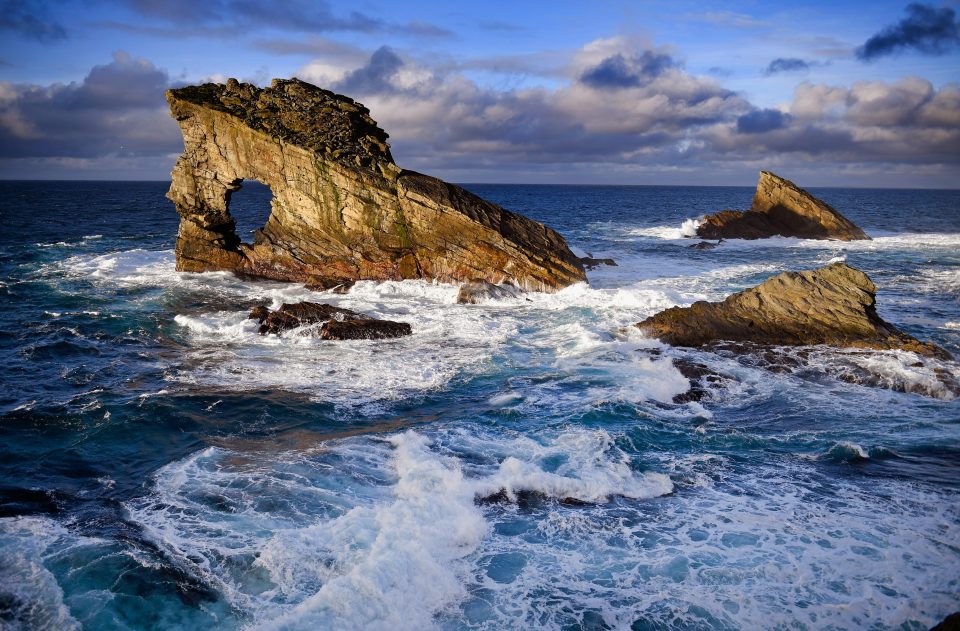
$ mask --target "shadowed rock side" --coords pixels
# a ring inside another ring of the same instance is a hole
[[[181,217],[176,249],[177,269],[185,271],[231,270],[242,274],[328,286],[359,279],[380,280],[418,278],[455,282],[478,278],[494,283],[510,281],[525,289],[551,291],[585,279],[583,267],[562,236],[541,224],[505,210],[449,183],[397,167],[390,153],[386,134],[370,116],[366,108],[352,100],[298,80],[276,80],[265,89],[231,80],[225,85],[212,83],[167,91],[167,100],[183,134],[185,148],[174,169],[168,195]],[[271,216],[250,244],[240,243],[229,209],[230,196],[248,178],[267,184],[274,195]]]
[[[816,270],[782,273],[767,280],[756,287],[736,293],[717,303],[699,301],[688,307],[672,307],[636,324],[644,332],[674,346],[696,347],[721,341],[746,342],[775,345],[825,345],[874,349],[898,349],[944,359],[950,359],[949,353],[936,345],[919,341],[881,319],[876,312],[875,301],[876,287],[865,274],[843,263],[836,263]]]
[[[759,180],[750,211],[725,210],[706,217],[697,229],[697,236],[706,239],[736,238],[741,239],[757,239],[778,236],[812,239],[861,240],[871,238],[831,206],[800,188],[792,182],[767,171],[761,171]]]

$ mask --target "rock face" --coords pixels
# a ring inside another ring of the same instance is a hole
[[[420,278],[454,282],[480,278],[497,284],[509,280],[526,289],[551,291],[585,279],[584,268],[559,234],[541,224],[489,203],[461,188],[415,172],[401,170],[392,160],[385,132],[372,120],[367,109],[353,100],[295,79],[275,81],[265,89],[231,79],[225,85],[212,83],[169,90],[166,98],[183,134],[185,148],[174,169],[168,194],[181,218],[176,247],[177,269],[185,271],[230,270],[246,275],[329,286],[360,279],[378,280]],[[274,196],[270,218],[251,244],[240,243],[229,209],[230,198],[246,178],[268,184]]]
[[[881,319],[876,312],[875,301],[876,286],[865,274],[842,263],[835,263],[818,270],[782,273],[767,280],[756,287],[736,293],[717,303],[700,301],[687,308],[674,307],[658,313],[637,325],[641,330],[671,345],[695,347],[721,341],[747,342],[776,345],[825,345],[874,349],[899,349],[937,358],[951,358],[945,350],[933,344],[921,342]]]
[[[285,331],[309,325],[323,323],[317,333],[322,339],[337,340],[368,339],[384,339],[404,336],[412,334],[411,325],[405,323],[369,318],[351,310],[335,307],[331,305],[308,302],[285,303],[278,309],[272,312],[262,306],[254,308],[248,318],[256,320],[260,323],[259,333],[263,335],[270,334],[279,334]]]
[[[757,188],[750,211],[725,210],[706,217],[697,229],[697,236],[706,239],[734,238],[741,239],[756,239],[774,236],[794,237],[810,239],[861,240],[869,238],[861,229],[847,219],[831,206],[800,188],[792,182],[767,171],[761,171]]]

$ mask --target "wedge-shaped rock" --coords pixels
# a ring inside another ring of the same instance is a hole
[[[757,239],[778,236],[812,239],[861,240],[870,238],[858,227],[831,206],[797,186],[792,182],[767,171],[761,171],[759,180],[750,211],[725,210],[706,217],[697,229],[697,236],[706,239],[734,238],[739,239]]]
[[[899,349],[937,358],[950,358],[949,353],[936,345],[919,341],[880,318],[875,305],[876,287],[866,274],[843,263],[835,263],[817,270],[781,273],[752,288],[736,293],[717,303],[699,301],[687,308],[674,307],[661,312],[636,325],[646,333],[672,345],[695,347],[722,341],[746,342],[775,345],[825,345],[874,349]]]
[[[541,224],[489,203],[461,188],[421,174],[399,169],[390,154],[386,135],[360,103],[295,79],[275,81],[265,89],[231,80],[225,85],[212,83],[167,91],[169,106],[182,131],[185,148],[173,171],[169,196],[181,217],[176,249],[177,269],[185,271],[230,270],[246,275],[301,282],[323,287],[359,279],[377,280],[422,278],[453,282],[480,279],[493,283],[512,282],[525,289],[551,291],[585,279],[583,267],[562,236]],[[229,208],[230,197],[247,178],[269,185],[273,195],[271,216],[250,244],[240,243]]]

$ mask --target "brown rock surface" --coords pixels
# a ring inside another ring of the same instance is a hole
[[[277,334],[296,328],[313,324],[323,323],[317,332],[322,339],[339,340],[362,339],[382,339],[399,337],[412,334],[412,329],[408,323],[374,319],[350,310],[326,304],[306,302],[296,303],[285,303],[278,309],[271,312],[266,307],[258,306],[251,311],[249,318],[259,321],[260,325],[259,331],[260,335]]]
[[[294,79],[276,80],[267,89],[229,79],[226,85],[212,83],[169,90],[166,98],[183,134],[185,150],[174,167],[169,196],[181,217],[176,247],[177,269],[185,271],[232,270],[245,275],[331,286],[347,281],[421,278],[455,282],[478,278],[495,283],[510,281],[525,289],[552,291],[585,279],[583,267],[560,234],[536,222],[489,203],[463,189],[428,176],[400,169],[392,160],[386,134],[369,115],[368,109],[350,99]],[[230,197],[249,178],[270,186],[273,196],[271,216],[250,244],[240,243],[229,208]]]
[[[950,358],[945,350],[933,344],[921,342],[881,319],[875,309],[876,286],[865,274],[843,263],[835,263],[816,270],[782,273],[767,280],[756,287],[736,293],[717,303],[699,301],[688,307],[672,307],[636,325],[648,334],[674,346],[701,346],[721,341],[747,342],[776,345],[824,345],[878,349],[898,349],[940,358]]]
[[[869,238],[863,231],[831,206],[797,186],[792,182],[767,171],[761,171],[759,180],[750,211],[725,210],[706,217],[697,229],[697,236],[706,239],[734,238],[741,239],[756,239],[778,236],[812,239],[861,240]]]

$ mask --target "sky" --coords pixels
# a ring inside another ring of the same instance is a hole
[[[264,86],[274,77],[297,77],[362,101],[388,134],[397,164],[456,182],[619,184],[754,185],[760,169],[772,170],[805,186],[908,187],[960,188],[960,1],[922,3],[841,0],[796,2],[578,1],[458,1],[164,0],[0,0],[0,179],[165,180],[184,145],[162,94],[170,87],[234,78]]]

